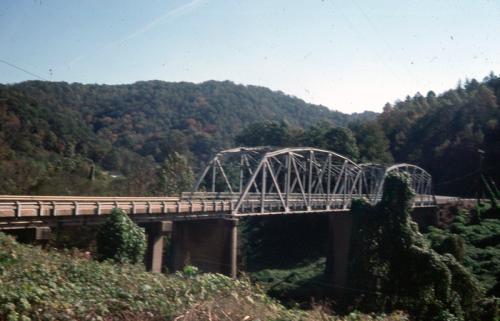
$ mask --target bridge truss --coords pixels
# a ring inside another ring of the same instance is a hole
[[[258,215],[304,213],[317,213],[349,210],[354,198],[365,198],[374,205],[382,198],[384,178],[391,172],[404,172],[410,176],[412,186],[416,193],[413,207],[434,206],[436,202],[432,190],[432,176],[421,168],[410,164],[399,164],[387,167],[376,164],[357,164],[348,158],[331,151],[308,147],[278,149],[270,147],[258,147],[250,148],[240,147],[220,152],[209,162],[197,181],[192,192],[182,193],[181,197],[116,197],[78,196],[36,196],[0,195],[0,229],[66,224],[96,224],[100,222],[116,208],[120,208],[132,216],[137,222],[147,222],[167,219],[176,220],[218,218]]]
[[[289,148],[277,149],[269,147],[258,147],[250,148],[240,147],[220,152],[209,162],[197,181],[193,193],[184,193],[182,197],[192,200],[222,199],[230,201],[232,216],[340,211],[349,209],[352,199],[363,197],[376,204],[381,198],[384,178],[391,172],[404,172],[410,176],[413,188],[417,195],[414,206],[424,206],[433,205],[434,201],[432,193],[432,178],[426,171],[417,166],[409,164],[400,164],[387,167],[377,164],[357,164],[348,158],[331,151],[314,148]]]

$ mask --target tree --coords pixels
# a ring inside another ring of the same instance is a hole
[[[287,146],[298,145],[302,131],[296,128],[291,127],[287,122],[283,121],[277,122],[267,121],[265,122],[253,123],[244,129],[241,133],[236,136],[236,143],[245,146],[274,146],[283,147]]]
[[[368,162],[384,164],[389,164],[394,161],[389,149],[389,141],[386,137],[384,132],[378,122],[374,121],[364,123],[358,122],[350,124],[349,127],[352,131],[355,137],[359,151],[360,161],[363,162]]]
[[[332,151],[345,156],[353,160],[358,160],[359,156],[359,152],[358,148],[356,144],[356,140],[352,132],[348,128],[338,127],[331,127],[325,134],[324,139],[326,143],[325,148]]]
[[[329,150],[345,156],[354,160],[357,160],[359,156],[359,151],[352,131],[348,128],[334,126],[327,122],[320,122],[306,130],[304,140],[305,145]]]
[[[103,260],[110,259],[118,263],[128,263],[135,264],[143,262],[146,246],[146,241],[145,232],[131,220],[123,210],[119,209],[114,209],[109,217],[99,230],[97,236],[97,254],[99,260]]]
[[[191,190],[194,183],[194,174],[185,157],[175,152],[169,155],[160,169],[158,174],[159,178],[158,188],[157,189],[159,193],[170,196],[179,194],[182,192]]]

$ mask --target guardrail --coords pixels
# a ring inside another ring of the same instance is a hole
[[[132,198],[126,197],[66,197],[44,196],[0,196],[0,220],[13,219],[42,219],[62,217],[76,217],[97,216],[110,214],[113,209],[120,208],[129,214],[136,215],[181,215],[202,214],[206,216],[215,213],[231,213],[233,201],[221,200],[214,199],[210,201],[206,200],[199,201],[185,200],[173,197],[136,197]]]
[[[35,222],[71,222],[78,223],[102,220],[101,216],[110,214],[114,208],[120,208],[132,216],[136,220],[181,219],[190,219],[229,216],[251,216],[255,215],[320,213],[349,210],[351,199],[342,194],[336,195],[318,194],[306,195],[291,193],[285,203],[277,193],[267,193],[264,200],[259,193],[251,193],[236,212],[234,209],[240,195],[233,193],[198,193],[183,193],[181,197],[102,197],[80,196],[0,196],[0,229],[14,225],[29,224]],[[433,206],[437,203],[432,195],[416,195],[414,207]]]

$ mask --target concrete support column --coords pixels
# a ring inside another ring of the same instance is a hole
[[[158,222],[144,223],[139,225],[145,229],[147,240],[147,248],[145,258],[145,264],[148,271],[160,273],[162,272],[163,262],[164,237],[172,232],[172,221],[164,221],[162,222]]]
[[[175,221],[173,225],[172,240],[173,257],[171,263],[172,271],[181,270],[187,265],[192,265],[197,267],[204,272],[222,273],[235,278],[237,274],[237,251],[238,247],[237,240],[237,219],[209,219],[205,220],[181,221]]]
[[[45,245],[49,241],[51,233],[51,227],[33,227],[35,228],[19,229],[6,230],[2,232],[4,232],[11,235],[15,237],[18,242],[30,244],[34,244]]]
[[[348,265],[352,228],[352,214],[349,212],[342,212],[338,213],[334,213],[329,215],[329,235],[327,259],[325,272],[334,287],[336,294],[341,295],[347,282]]]

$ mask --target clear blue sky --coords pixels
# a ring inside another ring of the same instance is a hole
[[[425,94],[429,89],[439,92],[455,86],[458,80],[467,77],[481,79],[491,71],[500,74],[500,1],[418,0],[413,1],[391,0],[366,1],[316,0],[174,0],[170,1],[80,0],[0,0],[0,59],[46,79],[56,81],[117,84],[154,79],[173,81],[231,80],[237,83],[261,85],[345,112],[380,111],[384,103],[420,92]],[[36,78],[0,61],[0,83],[11,83]]]

